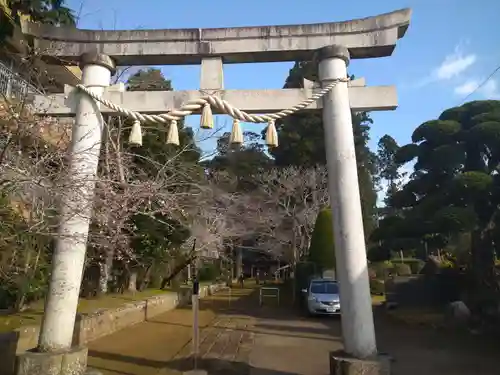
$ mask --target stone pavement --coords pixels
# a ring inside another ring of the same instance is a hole
[[[331,337],[331,329],[321,322],[303,318],[290,320],[288,311],[267,306],[259,307],[255,289],[233,289],[231,293],[224,292],[200,301],[200,344],[197,366],[215,374],[228,375],[304,374],[305,375],[326,374],[328,367],[328,352],[341,347],[339,339]],[[193,369],[194,363],[190,338],[192,333],[192,315],[189,308],[180,308],[93,342],[89,348],[89,366],[100,371],[105,375],[147,375],[160,374],[165,375],[176,374]]]
[[[328,375],[328,352],[342,348],[340,319],[321,318],[315,319],[299,316],[285,299],[280,307],[266,305],[260,308],[255,290],[250,289],[233,289],[230,296],[227,292],[201,300],[200,323],[202,329],[200,335],[200,350],[196,366],[208,371],[209,375]],[[89,365],[99,370],[105,375],[175,375],[193,369],[194,363],[191,353],[192,316],[189,308],[181,308],[91,343],[89,350]],[[463,375],[499,375],[498,347],[481,338],[447,333],[416,327],[410,327],[387,318],[382,312],[375,312],[379,350],[390,354],[395,360],[393,364],[393,375],[440,375],[444,374]]]

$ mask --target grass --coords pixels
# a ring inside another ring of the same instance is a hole
[[[101,309],[110,309],[117,308],[125,304],[142,300],[162,294],[168,293],[168,290],[152,289],[148,289],[144,291],[134,293],[114,294],[110,294],[94,299],[87,299],[83,298],[79,300],[78,308],[78,312],[82,314],[89,314]],[[29,310],[13,314],[0,316],[0,332],[6,332],[11,331],[26,325],[36,325],[40,324],[43,315],[44,307],[44,301],[40,301],[30,306]]]
[[[380,305],[384,303],[386,299],[385,296],[386,295],[372,295],[372,305]]]
[[[83,314],[90,314],[102,309],[115,309],[128,303],[134,302],[170,292],[173,290],[168,288],[164,290],[158,289],[148,289],[140,292],[119,294],[108,294],[98,298],[90,298],[92,299],[80,298],[78,306],[78,313]],[[43,316],[44,306],[44,300],[32,304],[28,310],[10,315],[0,315],[0,332],[8,332],[27,325],[40,325]],[[200,282],[200,286],[206,286],[212,284],[212,282]],[[191,288],[191,285],[183,284],[179,288]]]

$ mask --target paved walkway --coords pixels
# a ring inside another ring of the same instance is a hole
[[[200,315],[201,334],[198,367],[206,369],[210,375],[324,375],[328,374],[328,352],[342,348],[339,319],[314,319],[298,316],[285,300],[280,308],[271,306],[258,307],[258,297],[253,289],[234,289],[231,295],[224,293],[202,300]],[[152,320],[121,331],[92,343],[89,349],[89,366],[99,369],[105,375],[176,375],[193,368],[194,363],[191,357],[191,311],[186,308],[166,313]],[[499,374],[498,348],[488,344],[478,337],[451,336],[437,331],[409,327],[376,313],[377,335],[380,351],[390,353],[394,358],[393,375],[440,375],[444,374],[465,375],[492,375]]]

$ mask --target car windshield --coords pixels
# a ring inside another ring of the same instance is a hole
[[[311,285],[311,293],[316,294],[338,294],[338,287],[337,283],[333,282],[323,281],[321,282],[313,282]]]

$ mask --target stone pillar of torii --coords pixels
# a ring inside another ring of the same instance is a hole
[[[411,10],[404,9],[374,17],[343,22],[308,25],[206,29],[99,31],[69,29],[28,23],[23,25],[23,32],[34,37],[35,48],[50,61],[64,61],[79,64],[83,71],[82,84],[95,94],[123,108],[146,114],[165,113],[208,91],[246,113],[270,113],[293,107],[333,81],[346,78],[350,59],[390,56],[399,38],[403,37],[409,25]],[[340,290],[343,342],[346,355],[359,359],[371,358],[377,355],[355,153],[351,112],[393,110],[397,107],[396,89],[392,86],[366,87],[364,78],[349,82],[341,81],[319,100],[304,110],[322,110],[325,135],[325,145],[335,242],[335,252]],[[102,114],[118,114],[113,110],[101,105],[85,93],[68,86],[63,94],[35,96],[33,103],[36,113],[54,116],[75,117],[70,152],[69,175],[80,186],[63,195],[60,226],[52,266],[52,273],[39,342],[39,355],[74,351],[72,339],[85,256],[97,166],[104,123]],[[319,65],[317,83],[305,80],[303,89],[249,90],[224,90],[223,65],[227,63],[298,61],[316,61]],[[201,64],[200,91],[143,91],[125,92],[123,84],[110,86],[110,80],[117,66],[144,65],[172,65]],[[32,357],[21,356],[21,364],[33,361]]]

